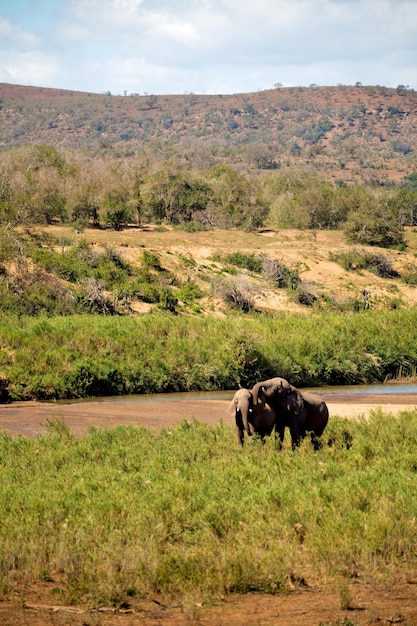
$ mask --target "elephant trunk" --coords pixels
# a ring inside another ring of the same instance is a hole
[[[257,406],[258,403],[259,393],[263,385],[263,383],[261,382],[255,385],[252,390],[253,402],[254,406]]]
[[[244,407],[240,407],[240,409],[242,420],[243,426],[248,436],[252,436],[252,432],[249,421],[249,404],[242,406]]]

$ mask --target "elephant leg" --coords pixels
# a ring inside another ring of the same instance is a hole
[[[320,436],[313,432],[310,433],[311,438],[311,442],[313,446],[316,451],[322,448],[323,444],[321,439]]]
[[[275,429],[275,437],[276,439],[278,434],[278,449],[281,450],[283,445],[285,432],[285,423],[277,423]]]
[[[305,435],[305,433],[304,429],[300,427],[296,420],[292,420],[290,424],[290,431],[292,442],[292,449],[295,450],[300,444]]]

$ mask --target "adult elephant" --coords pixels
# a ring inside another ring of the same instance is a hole
[[[235,394],[233,399],[229,408],[229,412],[235,415],[236,431],[238,444],[243,445],[244,441],[244,434],[246,431],[248,438],[255,434],[263,438],[270,435],[276,425],[276,412],[265,402],[254,403],[252,391],[241,387]]]
[[[327,405],[319,395],[311,392],[302,393],[285,379],[277,377],[256,383],[252,391],[254,405],[266,403],[276,411],[276,428],[278,432],[281,444],[284,440],[285,428],[289,426],[293,449],[299,445],[307,432],[311,432],[311,440],[316,450],[320,447],[320,438],[328,422],[329,414]]]

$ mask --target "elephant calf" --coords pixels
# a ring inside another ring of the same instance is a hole
[[[229,408],[229,412],[235,415],[236,431],[238,444],[243,446],[244,440],[244,431],[249,437],[256,434],[263,438],[270,435],[276,425],[276,412],[267,404],[262,402],[254,403],[252,391],[242,388],[236,392]]]
[[[285,427],[289,427],[291,435],[293,449],[299,445],[302,439],[309,431],[315,450],[321,446],[319,440],[328,422],[329,414],[327,405],[321,397],[311,392],[301,392],[282,378],[276,377],[256,384],[252,391],[254,405],[267,403],[276,411],[277,421],[277,430],[282,445],[284,438]]]

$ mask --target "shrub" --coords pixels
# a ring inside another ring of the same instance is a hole
[[[308,289],[305,283],[300,282],[291,292],[291,299],[295,302],[299,304],[307,306],[311,306],[317,301],[317,297],[310,291]]]
[[[271,281],[279,288],[286,288],[293,290],[297,288],[301,281],[297,271],[288,268],[282,261],[276,260],[266,256],[262,256],[262,273],[267,280]]]
[[[384,205],[382,201],[373,203],[370,201],[358,210],[350,211],[344,228],[348,241],[355,243],[365,244],[390,248],[405,249],[404,232],[404,228],[394,211]]]
[[[252,310],[253,306],[253,290],[245,277],[240,275],[236,277],[218,281],[214,285],[214,294],[226,301],[231,307],[246,313]]]
[[[338,253],[330,253],[329,258],[330,260],[338,263],[345,269],[351,271],[365,269],[374,273],[383,278],[393,278],[398,276],[398,273],[392,268],[391,261],[383,254],[367,251],[366,249],[356,248],[352,248],[347,251]]]
[[[171,289],[165,287],[160,290],[159,297],[159,307],[163,310],[168,311],[172,313],[176,313],[178,302],[178,298],[174,294]]]
[[[144,249],[143,252],[142,262],[145,267],[148,268],[156,270],[161,270],[160,259],[157,253],[146,249]]]
[[[191,282],[187,282],[184,286],[181,287],[178,293],[179,299],[185,304],[190,304],[196,300],[201,298],[204,294],[202,290],[196,284]]]
[[[257,273],[261,273],[262,269],[262,261],[257,254],[249,253],[234,252],[218,258],[222,262],[230,264]]]

